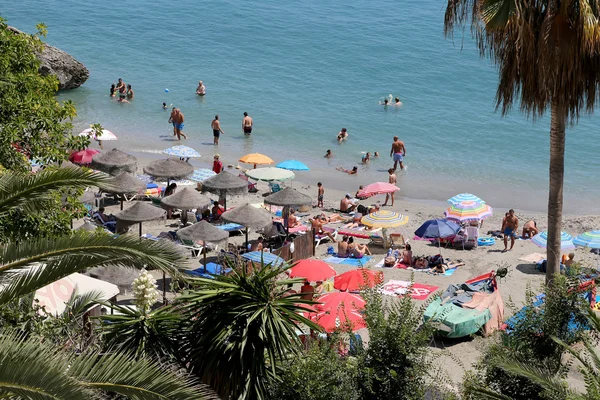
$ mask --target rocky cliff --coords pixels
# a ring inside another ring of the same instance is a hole
[[[80,62],[67,53],[55,47],[45,44],[41,54],[38,55],[41,61],[41,65],[39,70],[42,74],[47,75],[51,74],[57,77],[59,81],[59,88],[60,90],[77,88],[85,82],[89,76],[89,70]],[[23,34],[17,28],[9,27],[9,29],[16,33]]]

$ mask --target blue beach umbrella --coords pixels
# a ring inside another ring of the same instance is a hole
[[[573,239],[573,243],[577,246],[586,247],[593,249],[600,249],[600,230],[596,230],[594,231],[586,232],[578,236]]]
[[[428,220],[415,231],[415,234],[417,237],[430,239],[437,238],[445,238],[453,236],[460,230],[460,225],[453,221],[445,219],[437,219],[435,220]]]
[[[452,198],[448,199],[448,202],[454,205],[457,204],[467,201],[468,202],[475,202],[485,204],[485,201],[478,197],[472,194],[468,193],[464,193],[453,196]]]
[[[192,148],[187,146],[181,145],[177,145],[164,150],[163,149],[163,153],[166,154],[182,158],[194,158],[201,157],[201,154]]]
[[[299,161],[295,160],[287,160],[278,164],[277,167],[280,168],[288,170],[297,171],[308,171],[309,169],[305,164]]]
[[[573,241],[573,237],[569,234],[565,232],[561,232],[561,251],[570,250],[576,249]],[[541,248],[547,248],[548,231],[543,231],[533,237],[531,241],[537,246]]]
[[[196,169],[198,170],[194,170],[194,172],[191,177],[189,177],[190,180],[198,182],[202,182],[211,177],[216,175],[217,174],[213,171],[209,169]]]

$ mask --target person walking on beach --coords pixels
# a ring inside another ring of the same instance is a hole
[[[317,207],[322,208],[324,207],[323,203],[324,199],[324,193],[325,191],[323,186],[321,182],[318,182],[317,187],[318,185],[318,192],[317,203]]]
[[[213,131],[214,141],[214,145],[218,145],[219,143],[219,139],[221,134],[225,134],[222,130],[220,125],[219,116],[217,115],[216,114],[214,119],[211,123],[211,127]]]
[[[390,157],[393,157],[394,165],[392,170],[396,171],[398,163],[399,163],[402,170],[404,170],[403,159],[406,155],[406,149],[404,143],[396,136],[392,139],[394,140],[391,148]]]
[[[206,92],[206,89],[203,83],[203,81],[199,81],[199,82],[198,86],[196,90],[196,94],[200,96],[204,96]]]
[[[179,110],[181,109],[176,108],[175,113],[173,117],[173,122],[178,140],[181,140],[181,135],[185,139],[187,139],[187,136],[182,132],[184,125],[184,114]]]
[[[171,123],[173,126],[173,136],[175,136],[177,135],[177,131],[175,125],[175,123],[173,119],[176,113],[176,107],[173,107],[169,118],[168,123]],[[167,103],[162,103],[165,104]]]
[[[396,185],[397,180],[396,175],[394,169],[390,168],[388,171],[389,175],[389,180],[387,181],[391,184]],[[386,194],[386,198],[384,203],[383,206],[387,206],[388,199],[391,195],[391,205],[393,208],[394,204],[394,193],[396,192],[392,192],[388,194]]]
[[[514,209],[509,209],[508,216],[504,217],[502,229],[504,237],[504,243],[505,247],[503,251],[504,252],[512,250],[514,246],[516,233],[518,228],[518,219],[515,215]],[[510,235],[511,241],[511,247],[507,251],[507,242]]]
[[[242,122],[242,128],[244,135],[249,136],[251,135],[253,126],[253,119],[249,116],[247,112],[242,113],[244,116]]]

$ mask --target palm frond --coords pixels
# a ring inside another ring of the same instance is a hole
[[[44,206],[49,200],[53,190],[57,190],[63,188],[84,188],[101,184],[106,185],[110,185],[110,179],[106,175],[97,173],[79,168],[75,167],[44,171],[34,174],[24,174],[13,172],[6,172],[0,175],[0,216],[6,215],[10,211],[16,208],[19,208],[26,212],[35,212]]]
[[[93,290],[82,294],[80,294],[76,288],[69,299],[65,304],[65,313],[69,313],[71,318],[78,318],[88,311],[92,305],[99,303],[103,297],[103,292],[97,290]]]
[[[13,299],[34,291],[50,283],[87,268],[102,266],[121,266],[139,268],[159,269],[173,276],[178,276],[177,266],[185,263],[185,257],[181,250],[172,244],[164,242],[141,241],[135,235],[122,235],[116,238],[96,233],[78,232],[69,237],[36,240],[24,243],[10,243],[0,248],[0,258],[3,263],[0,267],[0,283],[5,284],[0,290],[0,305]]]
[[[513,398],[499,393],[484,387],[478,386],[474,386],[468,385],[468,389],[473,398],[484,400],[513,400]]]

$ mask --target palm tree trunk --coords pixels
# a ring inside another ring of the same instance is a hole
[[[554,102],[551,107],[550,148],[549,187],[548,214],[547,268],[546,271],[546,284],[550,284],[553,278],[554,274],[560,272],[561,240],[560,241],[562,221],[563,197],[564,165],[565,134],[566,114],[565,109]]]

